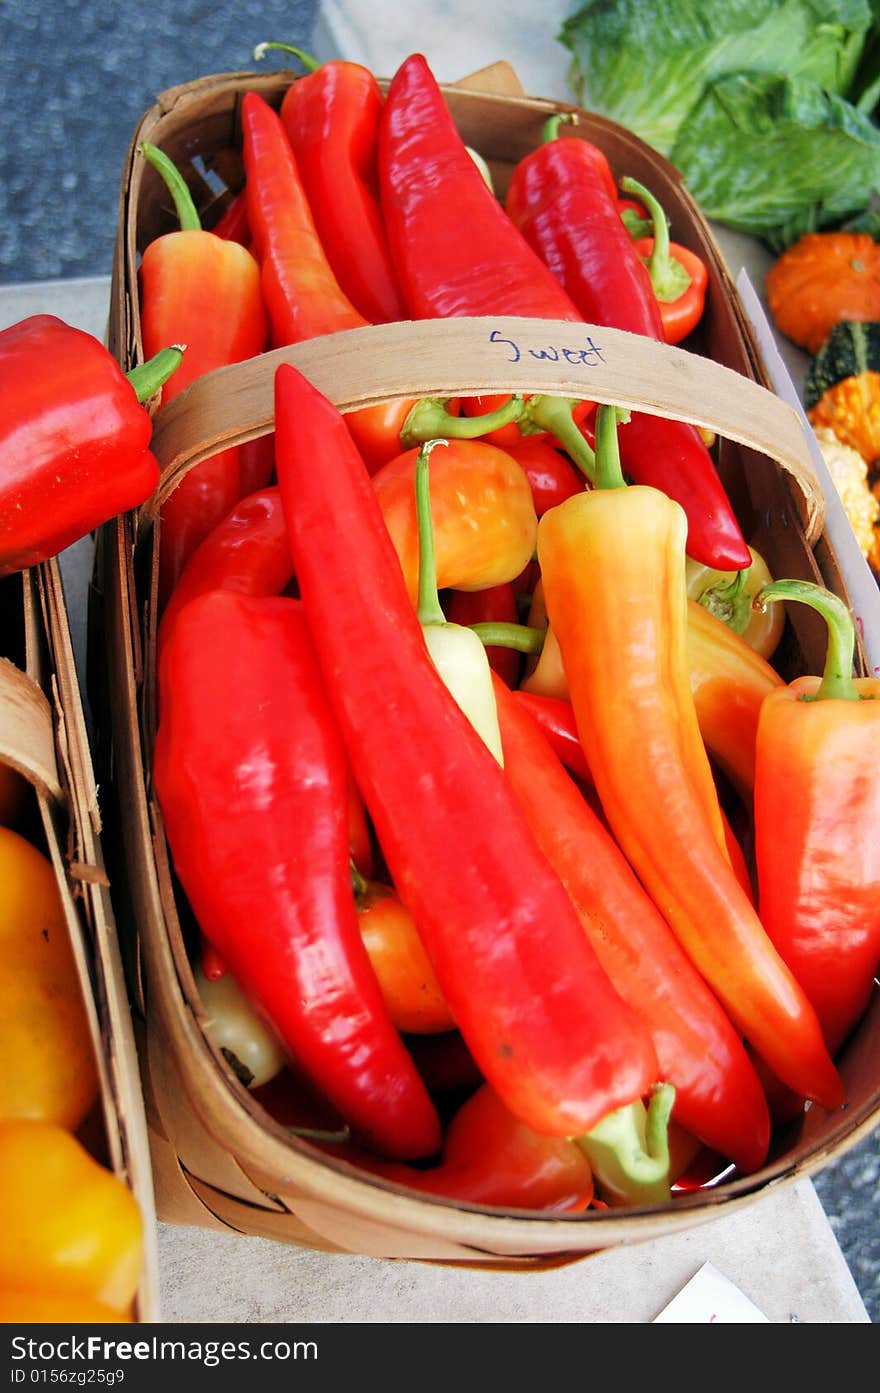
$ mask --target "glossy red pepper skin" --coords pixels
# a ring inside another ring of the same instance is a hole
[[[880,678],[853,679],[859,700],[813,699],[821,679],[807,675],[768,695],[761,707],[756,744],[755,835],[760,910],[767,932],[816,1009],[830,1050],[835,1053],[866,1010],[880,961],[880,785],[875,756],[880,747]]]
[[[379,170],[382,211],[392,257],[410,317],[415,318],[509,314],[577,321],[580,315],[563,289],[504,213],[464,145],[431,70],[422,54],[412,54],[400,65],[390,84],[380,121]]]
[[[526,705],[496,680],[495,686],[507,776],[544,851],[580,911],[584,927],[615,987],[651,1029],[663,1077],[676,1086],[673,1115],[687,1130],[750,1172],[762,1164],[768,1150],[770,1122],[762,1087],[737,1032],[642,886],[609,832],[590,807],[553,752]]]
[[[585,479],[572,464],[568,457],[547,440],[538,437],[524,436],[519,442],[505,447],[524,470],[531,486],[536,515],[540,517],[549,509],[584,489]]]
[[[246,194],[243,189],[230,202],[218,221],[211,230],[217,235],[227,240],[235,241],[249,248],[251,243],[251,237],[248,219]]]
[[[293,566],[289,551],[283,507],[280,492],[276,485],[254,493],[238,502],[211,531],[193,553],[183,571],[160,620],[157,639],[160,656],[178,614],[185,604],[199,595],[215,589],[233,590],[245,594],[270,596],[281,594],[293,579]]]
[[[243,246],[204,230],[190,229],[164,234],[145,247],[139,271],[142,343],[147,358],[171,341],[188,345],[180,368],[163,388],[161,402],[165,405],[204,373],[260,354],[266,346],[266,318],[261,296],[259,273],[255,260]],[[190,470],[162,505],[159,590],[160,607],[164,607],[190,554],[215,523],[219,521],[241,495],[240,453],[234,446],[211,457]]]
[[[182,608],[166,646],[160,673],[160,718],[155,747],[154,779],[175,868],[199,924],[245,993],[272,1022],[290,1055],[368,1146],[400,1159],[431,1156],[440,1144],[439,1118],[388,1014],[358,929],[351,887],[346,812],[348,762],[328,705],[302,606],[298,600],[213,591]]]
[[[517,704],[525,709],[566,769],[587,784],[591,784],[592,780],[580,740],[572,706],[567,699],[517,689],[512,693]]]
[[[418,1191],[483,1206],[563,1212],[581,1212],[590,1206],[594,1192],[592,1169],[582,1149],[572,1140],[541,1135],[526,1126],[507,1109],[491,1087],[484,1083],[462,1104],[449,1123],[439,1163],[425,1169],[379,1161],[351,1153],[339,1153],[376,1175]]]
[[[580,138],[559,137],[538,146],[516,165],[504,202],[508,215],[558,279],[586,321],[664,340],[660,309],[647,271],[621,219],[616,202]],[[695,426],[634,411],[629,424],[619,430],[619,447],[624,472],[637,482],[659,487],[683,506],[688,517],[688,554],[720,569],[737,570],[749,564],[750,556],[738,522],[709,453]]]
[[[657,1080],[657,1062],[649,1036],[609,983],[564,889],[537,846],[497,761],[459,708],[433,665],[373,488],[339,412],[291,365],[283,364],[275,376],[277,466],[300,590],[333,707],[392,881],[413,915],[454,1018],[481,1071],[515,1115],[538,1131],[570,1137],[588,1131],[607,1111],[646,1094]]]
[[[368,322],[349,300],[339,284],[323,249],[286,131],[277,112],[256,91],[248,91],[241,101],[241,116],[248,213],[255,251],[261,267],[262,292],[269,318],[271,347],[300,342],[324,334],[361,326]]]
[[[365,66],[348,60],[332,60],[294,81],[284,96],[280,111],[323,248],[344,293],[370,323],[384,323],[408,317],[391,260],[379,204],[378,181],[378,131],[383,99],[376,77]]]
[[[0,575],[12,574],[48,559],[120,513],[144,503],[159,483],[159,465],[150,450],[152,422],[117,362],[98,339],[49,314],[28,317],[0,332],[0,450]]]

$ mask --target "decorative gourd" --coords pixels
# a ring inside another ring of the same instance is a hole
[[[813,427],[828,427],[844,443],[855,449],[870,466],[880,459],[880,320],[867,322],[844,320],[835,325],[809,367],[804,388],[804,404]]]
[[[766,273],[765,286],[770,313],[778,329],[794,343],[812,354],[816,354],[835,324],[842,320],[855,321],[880,320],[880,245],[867,233],[827,231],[805,234],[782,253]]]

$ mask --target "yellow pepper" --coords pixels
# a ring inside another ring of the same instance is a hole
[[[687,596],[720,619],[766,660],[770,660],[780,641],[785,623],[784,607],[771,605],[764,613],[751,604],[754,596],[773,579],[765,559],[750,546],[751,564],[739,572],[721,571],[687,557],[686,564]]]
[[[0,1190],[4,1213],[0,1226],[0,1310],[12,1311],[14,1319],[25,1319],[19,1312],[45,1310],[44,1319],[58,1319],[63,1302],[67,1320],[83,1319],[74,1312],[103,1307],[124,1317],[129,1316],[141,1274],[143,1233],[139,1206],[125,1182],[96,1160],[72,1134],[53,1123],[16,1119],[0,1121]]]
[[[98,1080],[93,1044],[54,866],[42,852],[12,828],[0,827],[0,1119],[19,1118],[43,1119],[76,1130],[97,1098]]]

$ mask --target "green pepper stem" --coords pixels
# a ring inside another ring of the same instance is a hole
[[[546,629],[504,621],[483,621],[470,626],[486,647],[503,647],[529,654],[538,654],[542,651],[546,635]]]
[[[668,1203],[671,1191],[668,1128],[676,1090],[671,1083],[662,1083],[655,1088],[646,1107],[640,1100],[616,1110],[605,1117],[587,1134],[575,1139],[589,1160],[602,1195],[613,1207]]]
[[[437,586],[436,562],[430,498],[429,473],[429,457],[435,446],[448,444],[443,438],[425,441],[419,450],[415,470],[416,505],[419,549],[419,574],[417,611],[419,622],[423,627],[433,624],[446,624],[446,619],[441,606]]]
[[[135,392],[138,401],[142,404],[154,395],[174,373],[181,363],[186,345],[173,345],[160,351],[144,363],[134,367],[125,374]]]
[[[350,856],[349,861],[353,894],[357,900],[363,899],[367,894],[369,890],[369,883],[367,879],[360,871],[353,857]]]
[[[142,141],[137,147],[139,152],[157,171],[163,179],[173,199],[180,229],[185,231],[202,230],[201,220],[188,185],[173,161],[161,150],[150,142]]]
[[[558,137],[560,125],[565,124],[573,125],[578,124],[578,118],[576,112],[560,112],[552,115],[546,120],[542,128],[540,140],[542,144],[550,142]]]
[[[308,73],[317,71],[322,65],[320,61],[300,48],[281,41],[264,41],[255,46],[253,53],[254,61],[260,61],[269,50],[279,50],[293,55],[298,58]]]
[[[495,411],[473,417],[452,415],[446,408],[446,398],[422,398],[415,404],[406,417],[400,435],[401,444],[405,449],[441,436],[447,439],[475,439],[503,426],[518,421],[523,412],[524,400],[521,394],[514,394]]]
[[[811,700],[835,699],[859,700],[860,696],[852,677],[855,646],[855,629],[851,613],[845,603],[837,596],[826,588],[811,582],[783,578],[770,583],[757,592],[753,600],[754,607],[763,610],[768,602],[792,600],[808,604],[825,619],[828,630],[828,640],[824,670],[820,686],[814,695],[802,699]]]
[[[621,188],[627,192],[635,194],[646,207],[653,225],[653,248],[647,263],[652,285],[657,298],[667,303],[675,301],[686,291],[692,279],[684,267],[671,255],[668,220],[664,209],[654,195],[642,183],[626,175],[621,181]]]
[[[751,610],[751,602],[747,587],[751,567],[747,567],[742,570],[734,573],[732,578],[720,580],[704,589],[697,598],[699,604],[722,621],[737,634],[742,635],[747,628]]]
[[[580,403],[578,399],[545,395],[531,396],[526,406],[521,427],[523,435],[547,432],[556,439],[572,460],[590,482],[595,482],[596,456],[573,418],[573,408]]]
[[[626,487],[620,457],[617,430],[618,422],[628,422],[630,413],[623,408],[600,403],[597,409],[595,438],[596,444],[596,487],[604,489]]]

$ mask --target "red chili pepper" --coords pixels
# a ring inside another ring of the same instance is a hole
[[[880,959],[880,779],[877,772],[877,753],[880,748],[880,677],[853,678],[854,622],[844,603],[826,589],[803,582],[780,580],[765,587],[756,598],[759,606],[781,601],[807,602],[825,618],[830,632],[824,676],[804,676],[765,697],[759,720],[756,748],[755,840],[761,916],[768,933],[817,1010],[830,1051],[835,1052],[864,1013],[872,993]]]
[[[179,370],[181,350],[162,352],[161,357],[126,376],[101,341],[53,316],[36,314],[0,331],[0,379],[3,388],[0,409],[0,576],[23,570],[55,555],[122,512],[140,505],[152,494],[159,481],[159,464],[149,448],[152,434],[151,418],[141,403],[157,391],[170,372]]]
[[[344,293],[365,318],[374,324],[404,319],[407,315],[392,265],[379,204],[377,158],[378,130],[383,97],[374,73],[360,63],[334,59],[320,64],[302,51],[280,43],[258,45],[257,57],[273,47],[295,53],[310,71],[292,83],[281,102],[280,112],[323,249]]]
[[[653,235],[634,238],[634,248],[645,263],[659,307],[663,333],[667,343],[678,344],[696,327],[703,314],[708,283],[708,269],[702,259],[689,249],[670,240],[668,222],[663,208],[650,192],[634,179],[624,178],[621,185],[628,191],[638,193],[648,207],[653,225]]]
[[[487,622],[515,623],[518,617],[517,603],[512,582],[507,582],[476,591],[450,590],[444,604],[444,611],[449,622],[464,626]],[[488,645],[486,651],[490,666],[509,687],[514,687],[519,677],[520,655],[511,648]]]
[[[660,310],[647,271],[619,215],[615,199],[581,139],[558,136],[551,117],[544,142],[515,165],[504,205],[511,219],[557,277],[585,320],[664,341]],[[637,482],[660,488],[684,507],[688,520],[688,554],[721,569],[734,570],[749,565],[750,557],[741,529],[710,455],[696,428],[686,423],[632,411],[630,422],[620,433],[620,451],[624,472]]]
[[[527,691],[520,688],[512,692],[516,702],[527,711],[563,765],[585,783],[592,784],[592,779],[581,744],[571,704],[567,699]]]
[[[562,879],[581,914],[583,925],[615,987],[651,1029],[663,1077],[675,1085],[674,1116],[688,1131],[734,1160],[744,1171],[755,1170],[764,1160],[769,1140],[769,1120],[763,1090],[734,1027],[644,890],[612,837],[559,762],[519,693],[508,692],[497,679],[495,685],[507,776],[546,855]]]
[[[154,239],[144,250],[139,271],[142,341],[149,356],[170,339],[188,345],[184,363],[162,392],[162,403],[168,402],[206,372],[262,353],[266,343],[266,319],[261,297],[258,266],[246,248],[203,229],[189,190],[176,167],[159,148],[144,142],[140,151],[163,177],[174,200],[181,229]],[[188,557],[201,540],[241,496],[240,454],[234,447],[210,457],[189,472],[162,505],[159,571],[159,604],[164,607]]]
[[[415,53],[404,60],[390,83],[380,122],[379,169],[382,208],[390,249],[410,315],[414,318],[507,314],[577,320],[581,317],[563,289],[506,216],[465,147],[425,58]]]
[[[370,1172],[414,1190],[485,1206],[577,1213],[589,1207],[595,1191],[591,1166],[578,1144],[565,1138],[540,1136],[509,1111],[492,1088],[484,1082],[458,1110],[447,1127],[440,1162],[426,1169],[388,1163],[351,1152],[328,1148]]]
[[[323,334],[361,326],[368,322],[347,298],[337,280],[321,243],[292,150],[280,117],[256,91],[248,91],[242,99],[241,112],[248,215],[261,272],[262,290],[269,318],[271,343],[275,347],[300,342]]]
[[[610,985],[557,876],[551,871],[526,824],[501,767],[458,706],[434,667],[375,494],[339,412],[292,365],[282,364],[275,376],[277,460],[297,578],[331,700],[392,881],[413,915],[454,1018],[485,1077],[519,1119],[542,1132],[566,1136],[587,1131],[608,1112],[647,1093],[657,1078],[656,1057],[646,1032]]]
[[[439,1120],[387,1011],[358,929],[351,887],[346,819],[347,764],[340,736],[328,706],[302,606],[298,600],[213,591],[182,608],[166,644],[160,674],[160,720],[155,747],[155,783],[175,868],[199,925],[245,993],[271,1021],[289,1053],[367,1144],[404,1160],[432,1155],[440,1144]]]
[[[736,1024],[784,1083],[832,1109],[844,1100],[842,1083],[826,1050],[815,1011],[773,945],[723,849],[724,830],[707,756],[701,742],[688,671],[685,560],[686,521],[682,509],[659,490],[638,486],[625,487],[613,446],[613,408],[599,408],[599,485],[546,513],[538,525],[538,555],[549,621],[559,644],[577,725],[603,810],[620,846],[687,953]]]
[[[251,237],[248,217],[246,193],[242,189],[228,205],[221,217],[211,230],[218,236],[226,240],[235,241],[250,249]]]

